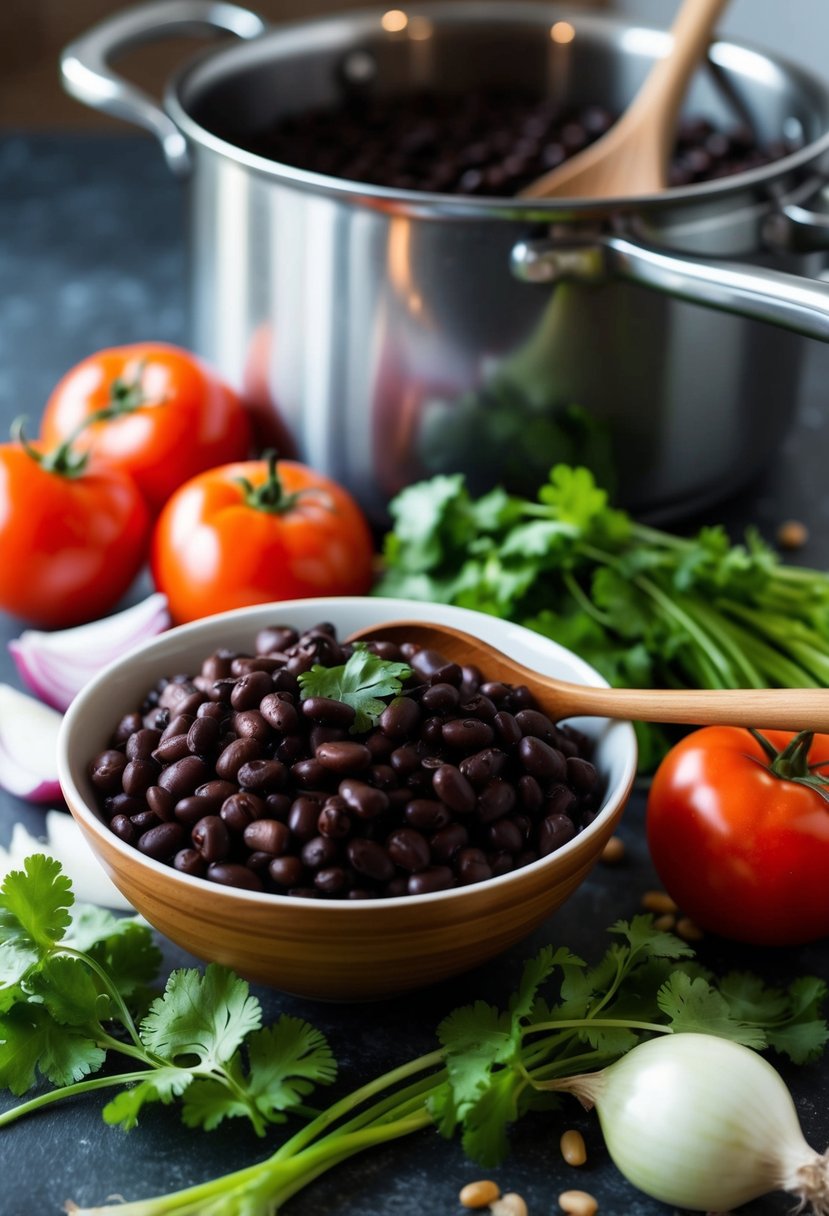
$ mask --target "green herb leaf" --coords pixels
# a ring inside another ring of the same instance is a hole
[[[406,664],[381,659],[370,651],[365,643],[357,643],[353,652],[344,665],[329,668],[317,665],[298,676],[301,700],[316,696],[332,698],[352,706],[356,712],[352,733],[363,733],[375,725],[388,703],[382,699],[396,697],[402,691],[402,682],[412,675],[411,668]]]
[[[0,943],[13,945],[24,950],[35,948],[39,953],[48,950],[63,937],[70,924],[69,909],[74,901],[70,880],[62,873],[59,861],[41,854],[35,854],[25,859],[23,869],[9,872],[0,887]]]
[[[59,1025],[42,1005],[17,1005],[0,1018],[0,1084],[16,1095],[23,1094],[34,1085],[38,1072],[54,1084],[62,1087],[77,1081],[102,1067],[106,1053],[79,1027]]]
[[[207,966],[203,975],[196,969],[178,969],[171,974],[163,996],[155,1000],[141,1024],[141,1037],[148,1049],[169,1063],[180,1063],[190,1057],[206,1068],[220,1067],[230,1060],[249,1032],[261,1026],[261,1007],[258,1000],[250,995],[248,983],[223,966],[214,963]]]
[[[137,1083],[121,1091],[104,1106],[102,1113],[105,1123],[114,1126],[120,1126],[125,1130],[130,1130],[137,1125],[139,1115],[145,1104],[157,1101],[167,1105],[185,1092],[194,1080],[190,1070],[169,1065],[155,1068]]]
[[[767,1036],[761,1028],[748,1025],[734,1017],[725,998],[701,977],[692,978],[677,970],[659,991],[657,998],[659,1008],[666,1014],[674,1031],[714,1034],[756,1049],[763,1049],[767,1044]]]

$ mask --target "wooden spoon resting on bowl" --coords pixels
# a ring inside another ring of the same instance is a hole
[[[563,681],[532,670],[482,640],[454,628],[415,621],[393,621],[364,628],[352,634],[347,641],[385,640],[399,645],[405,642],[439,653],[448,662],[479,667],[488,680],[527,685],[541,709],[555,721],[574,716],[599,716],[607,718],[691,725],[717,724],[772,729],[829,731],[829,689],[810,688],[800,689],[663,690],[593,687]]]
[[[657,193],[665,188],[677,117],[691,75],[707,51],[715,24],[728,0],[684,0],[672,29],[673,45],[668,55],[656,62],[630,106],[608,132],[593,144],[525,188],[518,197],[529,198],[563,197],[616,198]]]

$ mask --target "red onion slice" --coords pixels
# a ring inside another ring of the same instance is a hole
[[[108,663],[141,642],[157,635],[170,626],[166,596],[156,592],[141,602],[121,612],[94,622],[64,630],[49,632],[26,630],[8,646],[22,680],[39,698],[56,709],[63,711],[89,679]]]
[[[0,684],[0,785],[12,794],[31,802],[42,803],[54,802],[62,798],[57,776],[57,736],[62,714],[6,684]]]

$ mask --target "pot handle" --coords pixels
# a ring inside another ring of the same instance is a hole
[[[756,319],[823,341],[829,341],[829,283],[761,267],[734,262],[694,258],[644,246],[623,237],[606,234],[581,243],[563,243],[546,238],[523,241],[514,246],[511,256],[512,271],[521,281],[548,284],[566,280],[597,284],[615,277],[703,306]]]
[[[155,100],[112,70],[109,62],[132,47],[174,35],[202,33],[205,29],[230,32],[243,39],[258,38],[268,27],[257,14],[224,0],[153,0],[105,18],[65,48],[61,56],[60,67],[64,88],[75,98],[91,107],[132,122],[151,131],[159,140],[170,168],[179,176],[186,175],[190,167],[189,151],[183,134]]]

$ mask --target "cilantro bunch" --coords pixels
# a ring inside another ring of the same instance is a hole
[[[104,1086],[124,1087],[104,1109],[104,1117],[129,1129],[146,1101],[181,1098],[185,1122],[211,1130],[229,1115],[246,1115],[258,1130],[294,1112],[308,1120],[266,1160],[172,1194],[83,1211],[70,1203],[66,1211],[89,1216],[274,1216],[286,1201],[326,1171],[362,1150],[430,1127],[447,1137],[459,1134],[466,1154],[483,1165],[496,1164],[507,1154],[512,1126],[527,1114],[556,1107],[561,1097],[545,1088],[550,1081],[609,1064],[646,1038],[685,1030],[714,1034],[760,1049],[770,1047],[801,1063],[818,1057],[829,1035],[819,1009],[827,988],[819,978],[801,978],[786,989],[769,988],[754,976],[738,973],[718,980],[696,962],[690,946],[656,927],[648,915],[612,925],[613,943],[594,967],[564,948],[547,946],[525,965],[518,987],[504,1010],[481,1001],[455,1010],[439,1025],[436,1050],[401,1065],[337,1099],[320,1114],[302,1104],[313,1083],[332,1081],[335,1065],[322,1034],[295,1018],[281,1017],[273,1028],[261,1028],[259,1005],[244,982],[221,967],[173,972],[164,994],[150,1002],[146,988],[159,962],[146,927],[133,920],[118,921],[104,913],[85,912],[71,920],[71,890],[56,861],[34,855],[0,887],[0,1079],[15,1091],[30,1087],[37,1071],[58,1086],[0,1117],[6,1123],[57,1098]],[[121,1076],[92,1077],[107,1053],[118,1051],[141,1066]],[[147,1010],[137,1024],[133,1012],[136,1004]]]
[[[695,537],[684,538],[636,523],[627,513],[613,508],[587,468],[555,465],[534,503],[496,489],[475,500],[460,475],[440,476],[404,489],[391,505],[394,528],[383,545],[386,567],[375,593],[456,604],[519,622],[567,646],[589,661],[615,686],[720,688],[829,686],[829,575],[784,564],[753,530],[742,544],[732,544],[722,527],[703,528]],[[666,743],[658,728],[639,726],[643,768],[659,759]]]
[[[283,1015],[274,1026],[262,1027],[262,1009],[246,983],[226,968],[211,963],[203,974],[195,968],[172,972],[162,994],[154,998],[151,987],[162,959],[147,925],[135,918],[118,918],[99,908],[74,909],[70,883],[57,861],[40,854],[26,858],[23,870],[8,874],[0,889],[0,1085],[20,1096],[43,1080],[54,1086],[0,1115],[0,1127],[55,1101],[105,1087],[119,1090],[103,1109],[104,1121],[130,1130],[147,1102],[182,1100],[182,1120],[189,1126],[213,1129],[228,1117],[246,1116],[260,1136],[269,1124],[285,1121],[287,1110],[303,1110],[303,1099],[316,1083],[331,1083],[336,1073],[335,1061],[322,1034],[301,1020]],[[110,1055],[120,1055],[130,1061],[129,1071],[97,1076]]]

